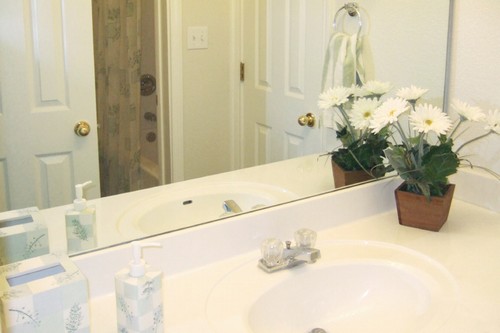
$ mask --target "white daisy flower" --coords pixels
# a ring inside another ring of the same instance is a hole
[[[349,97],[351,93],[350,89],[345,87],[340,86],[331,88],[320,94],[318,104],[319,109],[328,109],[335,106],[339,106],[347,102]]]
[[[424,104],[416,106],[415,111],[410,114],[410,122],[414,129],[416,131],[420,133],[427,133],[431,131],[435,132],[439,135],[444,134],[450,129],[452,123],[449,117],[439,108],[429,104]]]
[[[494,132],[498,134],[500,134],[500,114],[499,110],[491,110],[487,113],[489,114],[486,116],[486,124],[487,124],[485,128],[488,132]]]
[[[472,106],[466,103],[456,99],[454,99],[451,105],[454,110],[459,114],[462,121],[468,120],[471,121],[480,121],[484,119],[485,117],[484,113],[482,111],[479,107]]]
[[[390,98],[377,108],[373,114],[373,118],[370,124],[373,133],[377,133],[383,128],[387,125],[398,121],[398,117],[403,113],[407,111],[409,107],[408,101],[398,97]]]
[[[368,128],[373,117],[374,112],[381,103],[375,98],[367,99],[369,98],[360,98],[353,103],[352,108],[349,114],[349,119],[351,123],[355,129],[364,130]]]
[[[368,92],[363,86],[355,85],[354,83],[351,87],[351,91],[353,96],[356,97],[364,97],[371,94]]]
[[[369,81],[364,84],[363,89],[374,95],[382,95],[386,93],[392,89],[392,86],[390,82],[370,81]]]
[[[401,88],[397,91],[396,96],[397,96],[404,99],[408,101],[415,101],[422,97],[424,94],[428,92],[428,89],[425,89],[417,87],[413,85],[409,87]]]

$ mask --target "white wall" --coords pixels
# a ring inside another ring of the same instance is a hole
[[[182,0],[183,51],[184,113],[184,173],[185,179],[189,179],[224,172],[231,171],[231,154],[232,140],[231,131],[232,109],[231,100],[232,96],[231,79],[231,28],[232,0]],[[187,31],[189,26],[206,26],[208,30],[208,49],[192,50],[187,50]]]
[[[456,97],[466,102],[480,106],[486,112],[490,109],[500,109],[500,0],[477,0],[473,1],[455,0],[454,25],[452,32],[452,39],[450,85],[449,95],[451,100]],[[487,138],[477,143],[472,144],[469,149],[463,151],[474,164],[487,167],[500,174],[500,135],[491,135]],[[476,128],[475,133],[483,133],[482,128]]]

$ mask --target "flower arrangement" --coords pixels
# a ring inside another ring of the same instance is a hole
[[[413,86],[401,88],[396,92],[396,96],[381,100],[392,88],[389,82],[369,81],[361,87],[357,86],[347,87],[333,87],[320,94],[318,104],[320,109],[334,109],[338,118],[336,134],[343,146],[329,153],[333,161],[347,171],[363,170],[375,177],[381,177],[389,170],[395,170],[406,183],[406,191],[423,195],[428,199],[432,196],[443,196],[447,188],[449,176],[455,173],[463,160],[458,154],[466,145],[492,134],[500,134],[500,111],[491,109],[487,115],[479,108],[458,100],[454,101],[451,106],[459,116],[455,121],[439,108],[427,103],[418,103],[419,99],[429,90]],[[453,151],[454,141],[468,129],[463,126],[475,122],[484,122],[485,133],[463,143]],[[388,159],[388,165],[384,165],[384,157]]]
[[[452,103],[452,107],[460,117],[454,121],[439,108],[426,103],[418,104],[418,100],[428,91],[411,85],[411,87],[399,89],[395,97],[387,99],[374,112],[369,126],[373,134],[389,132],[393,142],[388,142],[388,147],[383,151],[389,163],[406,183],[405,191],[423,195],[429,200],[431,196],[444,196],[448,183],[448,177],[456,172],[461,163],[459,153],[466,145],[492,134],[500,134],[500,114],[498,110],[490,111],[487,116],[479,108],[457,100]],[[462,129],[467,123],[485,121],[485,133],[461,144],[457,149],[453,150],[454,140],[468,128]]]
[[[332,160],[345,171],[353,171],[362,170],[374,177],[380,177],[386,174],[386,168],[383,163],[383,152],[388,146],[387,139],[390,133],[386,130],[373,131],[370,127],[374,112],[381,104],[381,97],[391,89],[390,83],[375,81],[370,81],[361,87],[357,86],[347,87],[340,86],[330,88],[320,94],[318,104],[320,109],[327,110],[331,108],[336,111],[337,119],[337,128],[336,132],[337,138],[342,142],[342,147],[330,152]]]

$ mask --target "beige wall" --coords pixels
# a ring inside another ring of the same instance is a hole
[[[185,179],[189,179],[222,172],[229,171],[231,167],[231,145],[232,141],[231,132],[231,99],[232,95],[230,79],[231,44],[227,42],[231,40],[231,0],[182,0],[183,39],[184,121],[184,154]],[[188,26],[208,26],[208,49],[194,50],[187,50],[187,30]]]
[[[500,0],[479,0],[473,1],[455,0],[454,27],[452,33],[452,42],[450,88],[449,94],[451,98],[456,97],[469,103],[478,105],[486,111],[490,109],[500,109]],[[470,146],[469,150],[464,152],[474,164],[488,167],[500,174],[500,135],[491,135],[487,139]],[[475,133],[483,133],[482,128],[478,128]]]

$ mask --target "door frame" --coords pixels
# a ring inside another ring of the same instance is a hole
[[[157,125],[158,137],[158,158],[160,174],[160,185],[168,184],[172,182],[173,158],[173,143],[174,141],[173,136],[172,115],[173,106],[172,101],[173,92],[171,88],[175,88],[174,81],[171,77],[172,69],[172,63],[175,59],[171,51],[173,49],[171,45],[172,39],[170,34],[172,22],[175,17],[172,13],[170,6],[170,0],[165,1],[155,0],[155,30],[156,38],[155,38],[157,78],[157,84],[159,89],[156,90],[157,98],[157,117],[158,121]],[[180,83],[182,86],[182,77]],[[182,148],[182,140],[180,143]]]

